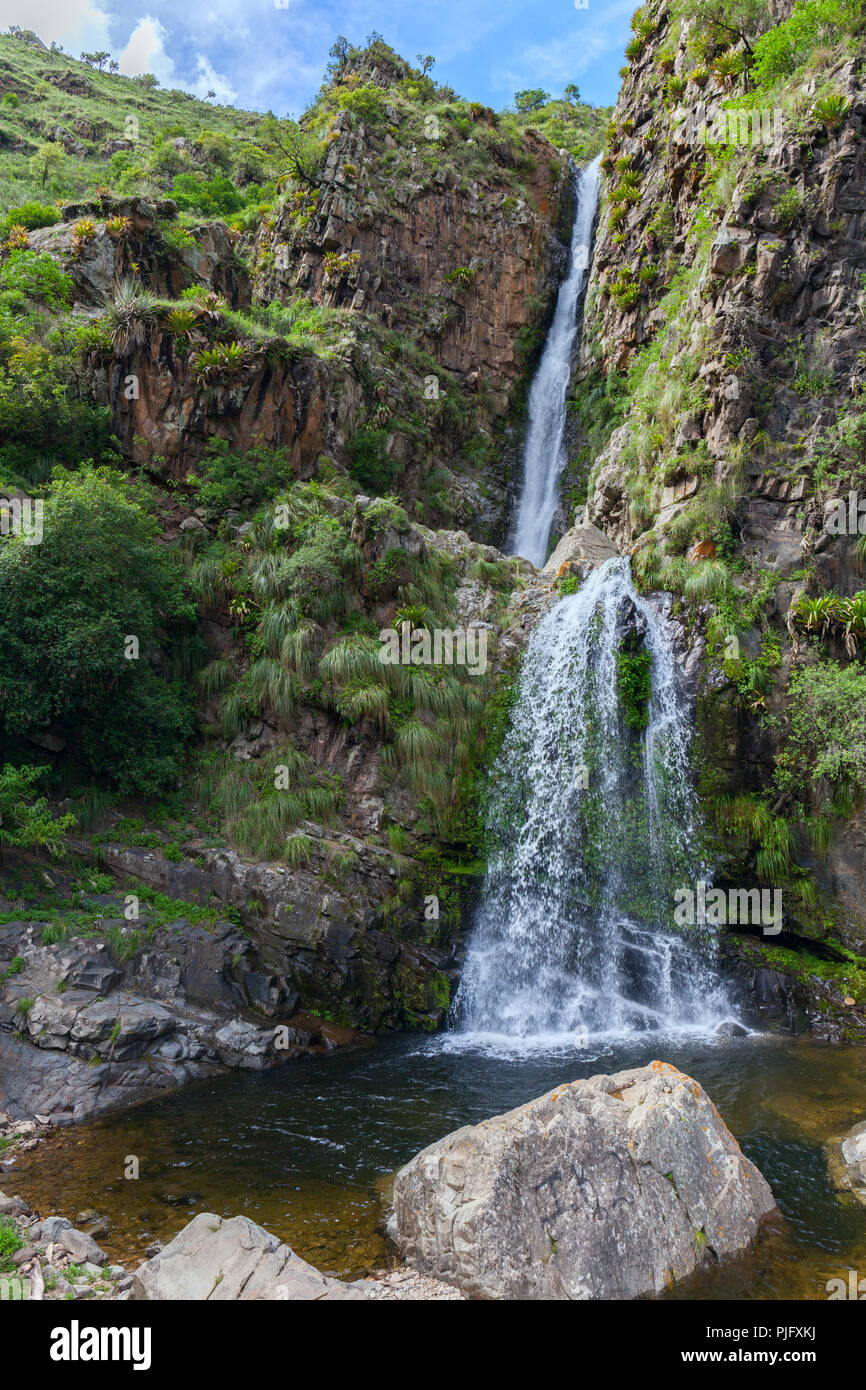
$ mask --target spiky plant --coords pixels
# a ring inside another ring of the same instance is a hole
[[[168,315],[166,322],[169,331],[176,336],[188,336],[197,328],[199,316],[195,309],[183,307],[172,309]]]
[[[199,672],[197,677],[199,686],[206,699],[210,699],[222,693],[230,683],[233,675],[231,662],[228,658],[224,657],[213,660]]]
[[[830,132],[834,132],[838,130],[851,109],[851,100],[839,93],[831,93],[820,98],[815,103],[812,109],[812,113],[816,120]]]
[[[413,715],[402,723],[395,736],[395,744],[402,761],[413,765],[428,767],[434,762],[441,751],[441,740],[435,732],[417,716]]]
[[[743,63],[742,56],[733,50],[729,50],[715,59],[712,64],[712,70],[719,84],[725,87],[730,87],[743,72]]]
[[[119,358],[123,358],[144,346],[157,319],[158,300],[150,291],[128,278],[122,281],[116,290],[105,314],[114,354]]]

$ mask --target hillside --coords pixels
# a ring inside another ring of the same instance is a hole
[[[569,454],[557,530],[588,520],[631,562],[642,590],[671,592],[698,698],[707,853],[726,875],[783,882],[791,903],[784,943],[731,940],[737,958],[822,982],[834,1032],[859,1032],[864,929],[860,907],[862,735],[839,753],[834,719],[862,706],[864,628],[858,541],[821,534],[826,505],[864,481],[862,19],[841,1],[804,8],[737,0],[734,37],[722,12],[681,0],[639,9],[613,114],[540,94],[521,115],[462,100],[376,40],[363,51],[338,45],[321,92],[300,123],[231,110],[95,69],[12,38],[0,39],[4,233],[0,278],[0,482],[45,503],[43,543],[0,547],[7,606],[0,623],[0,720],[18,878],[6,911],[41,921],[48,940],[96,872],[110,923],[119,910],[104,874],[218,913],[230,909],[252,942],[252,956],[219,966],[245,1004],[284,1017],[298,1007],[360,1029],[441,1026],[459,973],[468,908],[485,860],[486,773],[506,727],[519,651],[538,614],[579,581],[569,565],[552,581],[504,551],[519,479],[527,390],[567,264],[576,167],[603,148],[604,187],[580,353],[570,394]],[[468,628],[488,645],[477,667],[380,662],[380,632],[401,629],[422,646],[433,631]],[[47,901],[28,855],[35,845],[59,847],[66,833],[88,869]],[[729,123],[768,109],[759,139],[728,139]],[[136,961],[152,937],[136,927],[122,949]],[[695,137],[695,109],[724,139]],[[125,126],[131,92],[139,121],[134,141]],[[96,911],[87,930],[102,941],[108,932]]]
[[[488,546],[505,535],[529,378],[567,259],[574,164],[531,124],[547,125],[578,154],[595,152],[607,113],[561,101],[518,117],[457,99],[378,42],[364,51],[342,49],[302,124],[210,106],[4,37],[5,240],[0,275],[3,322],[0,482],[45,499],[45,540],[16,572],[16,633],[4,645],[3,759],[44,766],[42,786],[75,827],[76,853],[172,900],[232,911],[254,941],[254,957],[227,968],[248,1006],[262,1007],[252,976],[278,980],[274,997],[359,1027],[438,1026],[447,1011],[461,916],[482,852],[476,788],[503,705],[493,686],[495,629],[521,567]],[[470,623],[489,641],[489,661],[432,672],[377,661],[379,630],[406,623],[415,634]],[[75,893],[29,896],[27,863],[12,874],[8,912],[44,913],[46,940],[74,909]],[[118,907],[108,901],[87,934],[107,941]],[[134,964],[154,934],[137,926],[121,949]],[[124,127],[132,91],[139,116],[135,141]],[[83,582],[84,556],[98,552],[103,563]],[[136,659],[125,660],[128,634],[137,639]]]

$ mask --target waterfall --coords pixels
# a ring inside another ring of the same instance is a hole
[[[598,201],[601,155],[578,175],[577,208],[571,241],[569,274],[560,289],[554,317],[529,397],[529,422],[524,452],[524,475],[511,549],[540,568],[545,562],[550,531],[558,500],[559,480],[566,461],[565,452],[566,397],[578,324],[578,305],[588,272],[595,215]]]
[[[674,928],[675,887],[693,887],[701,872],[693,828],[693,795],[689,765],[690,723],[687,703],[681,693],[672,641],[658,604],[641,597],[632,586],[628,559],[614,558],[592,573],[576,594],[560,600],[535,627],[525,653],[509,729],[490,779],[487,826],[492,845],[483,895],[455,1005],[457,1028],[472,1037],[584,1041],[601,1036],[710,1028],[729,1012],[714,970],[714,942],[694,928]],[[651,686],[644,730],[627,725],[619,692],[619,656],[624,650],[649,652]]]

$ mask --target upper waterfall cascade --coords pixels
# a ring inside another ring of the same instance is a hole
[[[524,472],[511,549],[540,568],[545,563],[550,532],[558,501],[559,482],[565,463],[566,398],[578,325],[578,307],[588,274],[591,254],[593,230],[599,194],[601,155],[578,175],[576,214],[572,233],[569,274],[560,288],[554,317],[529,396],[529,420],[524,451]]]

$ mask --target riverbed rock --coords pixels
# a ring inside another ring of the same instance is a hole
[[[272,1300],[276,1301],[366,1299],[365,1292],[320,1274],[273,1235],[244,1216],[225,1219],[210,1213],[200,1213],[164,1248],[135,1272],[133,1283],[135,1300],[207,1300],[211,1301]]]
[[[648,1067],[568,1083],[509,1113],[460,1129],[422,1151],[396,1175],[389,1233],[406,1260],[421,1273],[449,1281],[468,1296],[485,1299],[626,1299],[659,1292],[691,1274],[708,1258],[722,1259],[745,1250],[776,1203],[767,1182],[743,1153],[699,1084],[669,1064],[654,1060]]]
[[[831,1146],[828,1152],[828,1166],[831,1179],[840,1190],[851,1193],[866,1206],[866,1121],[861,1121],[853,1126],[837,1143]]]

